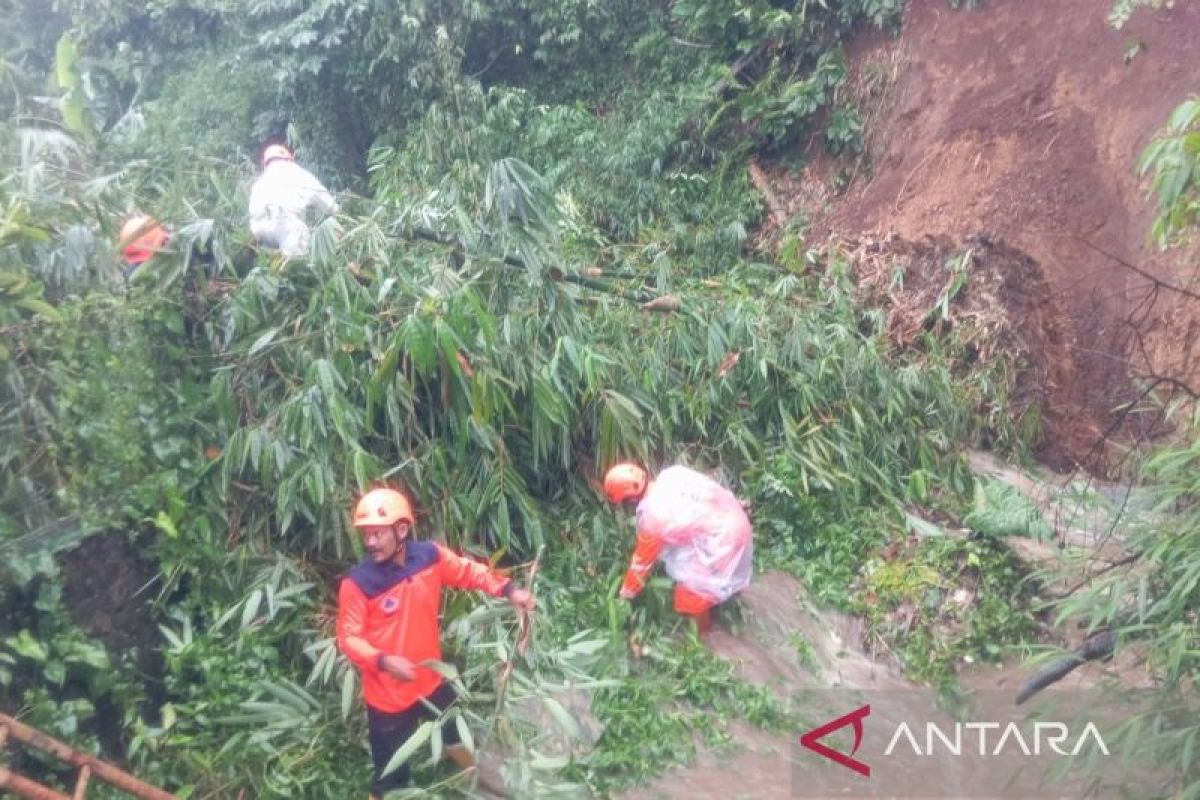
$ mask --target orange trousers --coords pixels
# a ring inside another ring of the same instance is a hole
[[[696,616],[702,614],[717,604],[707,596],[694,592],[685,586],[677,583],[674,592],[674,609],[681,614]]]

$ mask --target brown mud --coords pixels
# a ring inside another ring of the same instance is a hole
[[[898,39],[870,31],[850,44],[851,88],[866,119],[868,157],[856,166],[808,148],[809,168],[798,178],[781,165],[765,165],[775,196],[787,198],[787,213],[804,217],[806,239],[816,244],[828,235],[885,238],[892,233],[912,242],[941,236],[960,241],[979,234],[1028,254],[1046,280],[1048,304],[1060,309],[1070,379],[1052,386],[1051,415],[1078,421],[1075,426],[1047,429],[1049,455],[1060,466],[1086,460],[1094,451],[1080,436],[1109,432],[1115,406],[1131,398],[1129,379],[1167,376],[1195,387],[1200,385],[1200,303],[1161,285],[1195,286],[1200,277],[1196,247],[1161,251],[1147,239],[1156,212],[1145,181],[1136,174],[1138,157],[1166,122],[1172,109],[1199,89],[1200,3],[1176,2],[1160,10],[1140,9],[1120,32],[1108,26],[1109,3],[1086,0],[985,0],[975,10],[954,10],[943,0],[910,0]],[[849,182],[840,196],[828,187]]]

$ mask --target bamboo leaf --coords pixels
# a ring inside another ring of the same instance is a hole
[[[577,722],[555,698],[545,694],[542,699],[547,708],[565,733],[574,740],[582,740],[582,735]]]
[[[465,718],[462,714],[458,714],[455,718],[455,723],[460,741],[467,751],[473,753],[475,752],[475,745],[470,726]]]
[[[275,327],[270,329],[260,336],[252,345],[247,354],[248,357],[252,357],[260,352],[272,343],[279,331],[279,327]]]
[[[416,751],[428,742],[434,730],[435,722],[427,720],[422,722],[416,730],[398,749],[387,762],[381,774],[383,776],[389,775],[409,761]]]
[[[354,670],[348,669],[344,671],[341,686],[341,716],[343,720],[349,719],[353,703],[357,683]]]
[[[250,627],[254,620],[257,614],[263,598],[263,594],[261,589],[255,589],[249,596],[244,605],[241,620],[241,627],[244,629]]]
[[[55,79],[59,88],[68,91],[75,89],[78,85],[79,79],[76,72],[78,60],[77,50],[74,41],[69,34],[64,33],[57,41],[55,51]]]

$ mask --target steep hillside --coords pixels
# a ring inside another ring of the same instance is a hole
[[[1198,88],[1196,66],[1200,59],[1200,7],[1185,2],[1160,11],[1140,11],[1121,32],[1108,27],[1106,4],[1077,0],[1048,3],[986,1],[976,11],[953,11],[941,0],[912,0],[899,39],[867,35],[851,45],[851,56],[860,84],[885,75],[892,78],[868,135],[869,164],[841,197],[806,209],[819,233],[895,232],[907,239],[946,235],[959,238],[984,231],[1026,251],[1041,267],[1064,314],[1076,380],[1057,387],[1049,415],[1052,459],[1068,463],[1086,458],[1130,376],[1168,375],[1185,380],[1197,373],[1200,307],[1129,267],[1135,265],[1166,283],[1183,284],[1196,277],[1195,260],[1158,252],[1146,239],[1155,210],[1136,174],[1136,159],[1166,120],[1173,107]],[[816,172],[837,170],[818,158]]]

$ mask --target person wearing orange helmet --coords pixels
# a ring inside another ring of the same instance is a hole
[[[376,488],[363,495],[354,508],[353,523],[361,533],[367,557],[347,574],[339,588],[337,635],[338,647],[360,671],[368,719],[369,739],[374,767],[371,798],[380,798],[386,792],[407,786],[411,777],[406,764],[384,776],[386,764],[423,721],[437,719],[438,711],[446,709],[457,699],[454,690],[429,663],[441,660],[439,613],[443,586],[479,590],[495,597],[503,596],[522,613],[534,607],[534,595],[481,563],[463,557],[435,542],[410,539],[415,520],[408,498],[393,488]],[[455,724],[441,730],[446,753],[464,770],[476,767],[471,751],[461,743]],[[504,792],[497,777],[481,770],[480,783],[496,793]]]
[[[122,225],[117,244],[122,253],[125,264],[124,276],[130,278],[140,267],[165,248],[170,239],[170,235],[154,218],[141,214],[135,214],[127,219]]]
[[[252,186],[249,201],[249,214],[251,231],[256,241],[265,246],[279,250],[287,258],[301,257],[308,253],[310,234],[307,218],[310,211],[326,214],[336,213],[337,206],[332,195],[314,175],[296,163],[292,152],[283,144],[273,144],[266,147],[262,155],[263,170]]]
[[[741,503],[729,490],[707,476],[680,465],[670,466],[652,481],[647,471],[639,465],[625,461],[610,468],[604,478],[604,491],[612,503],[636,502],[637,539],[634,551],[620,590],[620,598],[630,600],[640,593],[653,566],[661,557],[668,573],[675,581],[674,606],[676,611],[693,619],[700,634],[708,633],[712,623],[711,609],[744,589],[750,583],[753,553],[752,526]]]

